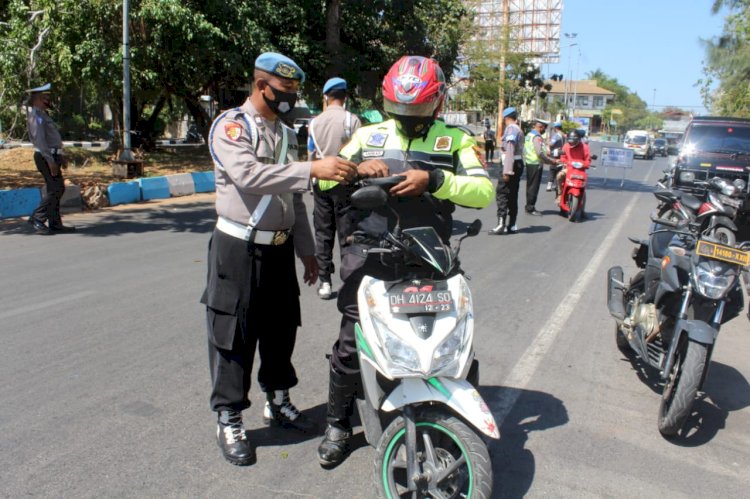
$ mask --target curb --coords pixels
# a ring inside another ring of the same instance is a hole
[[[108,185],[106,191],[111,206],[136,203],[144,201],[186,196],[198,193],[215,192],[215,179],[213,171],[203,171],[155,177],[147,177],[125,182],[115,182]],[[41,188],[0,189],[0,219],[14,218],[30,216],[41,200],[45,189]],[[66,211],[82,211],[85,205],[81,195],[81,187],[77,185],[68,185],[61,201],[61,208],[66,208]]]

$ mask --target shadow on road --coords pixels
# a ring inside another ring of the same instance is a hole
[[[249,440],[255,447],[291,445],[322,437],[325,428],[326,412],[326,404],[320,404],[314,407],[301,411],[299,411],[311,420],[317,422],[319,427],[319,431],[313,434],[302,433],[293,429],[287,429],[274,426],[266,426],[261,423],[260,427],[254,429],[250,429],[246,432]]]
[[[50,236],[39,236],[27,222],[25,218],[17,220],[3,222],[0,226],[0,234],[14,234],[38,237],[104,237],[128,234],[161,231],[207,233],[211,232],[216,222],[216,213],[213,205],[204,203],[187,203],[178,205],[167,205],[135,208],[127,211],[110,211],[99,213],[94,222],[78,225],[75,233]]]
[[[695,401],[690,415],[679,435],[669,439],[673,444],[686,447],[694,447],[702,445],[712,440],[719,431],[724,428],[729,412],[743,409],[750,406],[750,384],[739,371],[732,367],[712,360],[703,389]],[[644,363],[632,353],[624,356],[629,361],[639,380],[647,386],[660,397],[663,389],[663,384],[657,370]],[[654,412],[657,410],[659,399],[655,399]]]
[[[542,431],[567,424],[569,420],[567,411],[562,401],[547,393],[528,390],[519,390],[520,394],[512,409],[500,424],[500,440],[489,440],[489,449],[493,467],[494,483],[493,497],[512,498],[521,498],[527,494],[533,482],[536,467],[534,455],[525,446],[529,432]],[[512,389],[500,387],[484,386],[479,389],[485,401],[502,401]],[[496,403],[490,403],[490,409],[496,413],[500,411]]]

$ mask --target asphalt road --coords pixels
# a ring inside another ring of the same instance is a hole
[[[355,452],[338,468],[324,472],[316,462],[318,439],[261,425],[262,394],[252,388],[253,407],[244,414],[251,441],[258,446],[258,463],[245,469],[224,463],[215,442],[215,419],[208,406],[209,381],[203,308],[198,302],[205,281],[206,247],[215,218],[210,196],[204,195],[158,204],[67,216],[66,222],[79,226],[79,233],[44,237],[34,235],[23,222],[0,223],[0,484],[2,497],[213,497],[292,498],[373,497],[374,450],[359,435]],[[602,167],[592,171],[588,194],[589,221],[573,225],[557,215],[552,196],[542,188],[538,205],[544,217],[520,216],[520,233],[510,236],[480,236],[464,241],[462,259],[473,291],[476,317],[476,348],[481,365],[481,391],[500,424],[502,439],[491,443],[496,497],[747,497],[750,484],[750,352],[747,316],[737,318],[722,330],[703,397],[696,404],[690,437],[673,443],[662,438],[655,427],[659,396],[655,376],[624,357],[616,348],[605,296],[606,269],[620,263],[629,275],[634,271],[627,235],[645,235],[654,200],[650,192],[667,160],[636,160],[621,189],[619,170],[604,184]],[[301,383],[292,393],[294,402],[309,415],[323,422],[327,392],[327,353],[336,336],[339,318],[333,301],[320,301],[312,288],[302,290],[303,322],[294,357]],[[479,217],[488,230],[495,222],[494,205],[482,211],[458,210],[456,218],[459,228]]]

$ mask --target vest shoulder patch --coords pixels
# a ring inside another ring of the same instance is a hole
[[[451,150],[453,138],[450,136],[437,136],[435,142],[433,149],[435,151],[447,151]]]
[[[366,146],[377,147],[384,147],[386,141],[388,136],[388,134],[380,132],[371,133],[366,142]]]

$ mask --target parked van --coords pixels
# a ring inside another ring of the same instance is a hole
[[[636,156],[640,156],[647,159],[653,159],[654,155],[653,140],[649,132],[645,130],[631,130],[626,133],[624,141],[624,147],[633,150],[634,157]]]

